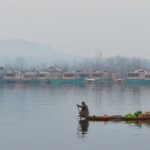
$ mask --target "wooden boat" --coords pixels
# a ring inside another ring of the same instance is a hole
[[[105,115],[103,116],[91,116],[83,117],[85,120],[90,121],[138,121],[149,120],[150,122],[150,116],[146,116],[132,117],[125,117],[120,115],[116,115],[112,116]]]

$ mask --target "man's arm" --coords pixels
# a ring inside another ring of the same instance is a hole
[[[82,108],[82,106],[77,104],[77,108],[78,107]]]

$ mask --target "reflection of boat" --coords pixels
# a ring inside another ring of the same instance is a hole
[[[116,78],[115,83],[123,83],[125,81],[122,79],[117,79]]]
[[[73,84],[80,84],[84,83],[84,79],[58,79],[54,80],[50,80],[46,83],[57,84],[70,84],[68,83]]]
[[[116,115],[112,116],[105,115],[103,116],[89,116],[85,117],[84,116],[85,120],[92,121],[140,121],[149,120],[150,122],[150,116],[146,116],[134,117],[125,117],[120,115]]]

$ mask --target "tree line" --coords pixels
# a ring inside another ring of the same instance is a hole
[[[26,65],[26,62],[24,58],[18,58],[16,59],[16,63],[9,65],[11,64],[7,64],[3,67],[6,69],[10,69],[25,70],[27,69],[31,71],[41,70],[47,67],[53,66],[54,67],[60,68],[64,71],[75,71],[73,70],[80,71],[100,71],[117,72],[128,73],[134,71],[138,69],[149,70],[150,70],[150,60],[146,59],[139,58],[135,57],[136,58],[130,58],[122,56],[114,56],[116,57],[104,58],[99,57],[97,58],[87,58],[83,60],[79,61],[72,60],[72,62],[68,62],[64,60],[62,62],[62,60],[60,61],[58,60],[51,64],[47,63],[32,65]]]

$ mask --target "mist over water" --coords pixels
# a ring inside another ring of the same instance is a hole
[[[59,63],[62,62],[70,62],[76,60],[80,61],[82,57],[65,53],[58,50],[53,49],[47,44],[42,44],[39,42],[34,42],[26,40],[17,39],[15,40],[0,40],[0,54],[1,52],[0,58],[0,62],[1,66],[4,65],[9,65],[13,67],[22,63],[24,67],[34,66],[43,64],[46,65],[52,65],[57,62]]]
[[[0,8],[0,16],[1,20],[0,29],[0,39],[22,39],[26,40],[35,41],[46,44],[55,49],[61,52],[80,55],[84,57],[85,55],[89,56],[93,56],[95,51],[99,50],[103,50],[104,57],[111,57],[117,55],[121,55],[129,57],[137,57],[150,58],[150,51],[149,53],[150,46],[149,42],[150,36],[149,34],[150,30],[149,25],[150,27],[150,2],[147,0],[128,0],[124,1],[116,0],[109,0],[105,1],[101,0],[78,0],[74,1],[70,0],[37,0],[22,0],[21,2],[18,0],[6,0],[1,3]]]
[[[149,140],[150,136],[149,132],[150,126],[149,122],[144,123],[140,122],[139,123],[125,122],[79,122],[78,112],[76,104],[84,100],[88,105],[90,110],[90,114],[99,115],[108,114],[113,115],[118,114],[123,115],[130,112],[132,113],[139,110],[144,111],[149,111],[150,102],[149,99],[150,95],[149,90],[150,86],[122,85],[116,85],[118,84],[110,85],[109,84],[103,85],[88,84],[80,85],[58,85],[60,86],[44,84],[5,84],[0,86],[0,149],[7,150],[13,149],[18,150],[34,149],[39,150],[43,149],[46,150],[51,149],[56,150],[60,149],[64,150],[69,149],[75,150],[76,149],[81,149],[85,150],[94,148],[95,150],[102,149],[113,150],[111,149],[124,150],[128,149],[133,150],[133,149],[140,150],[142,149],[147,150],[149,149]]]
[[[139,69],[150,70],[150,59],[146,59],[138,57],[126,57],[122,55],[118,55],[113,57],[105,58],[104,58],[102,53],[101,51],[97,51],[93,57],[89,57],[85,54],[82,58],[80,55],[74,55],[63,53],[65,52],[56,51],[47,45],[39,44],[41,43],[27,41],[23,40],[0,40],[0,53],[1,51],[0,60],[0,66],[5,68],[3,69],[6,70],[21,71],[26,70],[30,71],[35,70],[39,71],[51,66],[54,66],[66,71],[73,71],[77,70],[84,71],[102,71],[117,72],[128,73]]]

